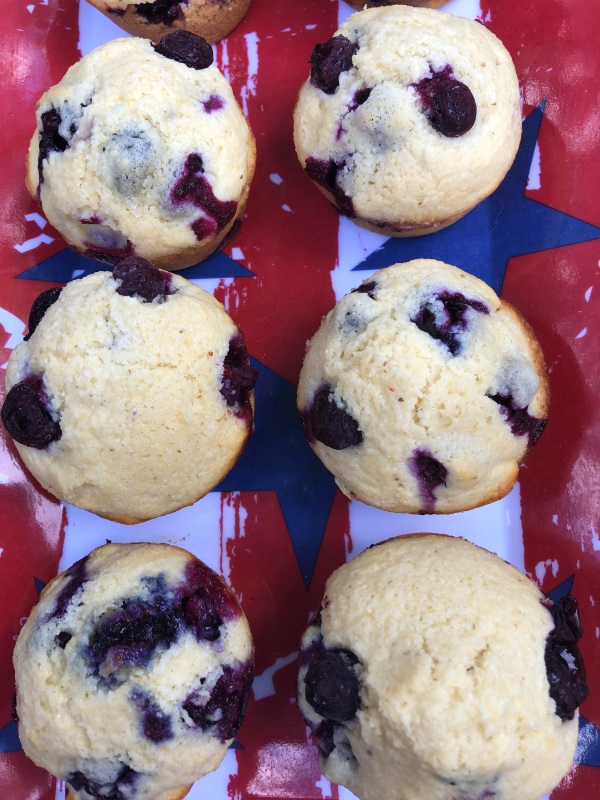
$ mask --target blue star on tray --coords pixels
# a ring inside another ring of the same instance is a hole
[[[218,487],[216,491],[276,491],[305,585],[309,586],[336,489],[335,480],[305,441],[296,407],[296,388],[264,365],[252,360],[253,365],[259,372],[255,393],[256,410],[254,431],[240,460]]]
[[[512,167],[496,191],[459,221],[438,233],[412,238],[391,238],[353,269],[374,271],[398,262],[403,262],[418,258],[434,258],[456,266],[484,280],[498,293],[501,289],[508,261],[512,257],[593,240],[600,239],[600,228],[582,221],[529,198],[524,195],[545,105],[545,100],[525,119],[520,147]]]
[[[66,248],[19,274],[15,277],[22,279],[64,283],[76,278],[80,278],[98,271],[111,269],[110,266],[82,255],[70,249]],[[255,277],[252,272],[221,251],[217,251],[205,260],[178,272],[189,280],[196,279],[224,278],[235,277]]]

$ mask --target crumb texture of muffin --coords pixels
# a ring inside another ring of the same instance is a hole
[[[157,41],[168,32],[179,30],[185,30],[201,36],[209,42],[214,43],[225,37],[239,24],[246,14],[251,4],[251,0],[152,0],[136,3],[126,0],[86,0],[124,30],[133,35]]]
[[[569,770],[578,738],[578,705],[586,694],[581,692],[564,720],[550,694],[551,669],[546,654],[558,628],[548,600],[531,581],[497,556],[461,539],[431,534],[401,536],[372,547],[334,572],[327,582],[321,608],[303,636],[298,686],[299,708],[318,743],[323,773],[329,780],[347,787],[362,800],[535,800],[551,790]],[[577,615],[569,617],[574,629],[580,625]]]
[[[511,57],[500,41],[480,23],[430,9],[394,5],[364,10],[350,16],[328,42],[316,45],[311,57],[311,74],[300,90],[294,116],[294,137],[297,155],[306,173],[342,213],[366,228],[393,236],[411,236],[435,232],[460,218],[496,188],[512,164],[520,142],[521,124],[519,85]]]
[[[448,513],[465,510],[499,499],[510,491],[516,480],[519,466],[544,431],[549,405],[548,377],[542,353],[532,329],[514,308],[498,298],[491,288],[475,277],[442,262],[421,259],[381,269],[338,302],[309,343],[298,385],[298,407],[307,439],[346,495],[391,512]]]
[[[93,800],[106,797],[122,800],[173,800],[184,797],[193,782],[216,769],[241,726],[253,680],[253,643],[248,623],[237,600],[222,578],[185,550],[165,544],[136,543],[104,545],[70,567],[47,586],[20,633],[14,652],[19,734],[25,753],[36,763],[67,783],[71,800]]]
[[[38,198],[47,217],[72,248],[85,255],[113,265],[131,254],[147,258],[162,268],[181,269],[202,260],[219,247],[228,234],[233,234],[243,215],[255,166],[255,145],[252,133],[226,79],[213,64],[212,48],[204,40],[183,30],[165,36],[158,45],[139,38],[117,39],[97,48],[70,68],[60,82],[45,93],[37,104],[37,127],[30,144],[27,167],[27,186],[32,195]]]
[[[30,320],[30,336],[12,352],[7,369],[2,419],[28,469],[43,487],[62,500],[116,521],[132,523],[159,516],[195,502],[218,484],[239,457],[252,427],[255,371],[251,366],[242,334],[215,297],[176,274],[160,271],[144,260],[132,256],[111,272],[98,272],[68,284],[48,307],[44,297],[34,303]],[[39,307],[47,309],[39,319]]]

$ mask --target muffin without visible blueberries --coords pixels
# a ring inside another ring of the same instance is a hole
[[[66,782],[70,800],[96,800],[107,797],[122,800],[178,800],[186,795],[193,782],[217,767],[241,726],[253,679],[253,645],[248,623],[235,597],[222,578],[185,550],[167,544],[109,544],[96,550],[59,575],[45,589],[19,635],[14,654],[19,735],[24,751],[34,762]]]
[[[330,40],[313,48],[310,77],[301,88],[294,114],[294,138],[298,158],[307,175],[341,212],[365,228],[392,236],[413,236],[434,232],[454,222],[494,191],[512,164],[520,142],[521,124],[519,86],[512,59],[500,41],[480,23],[430,9],[394,5],[364,10],[349,17]]]
[[[195,264],[214,252],[241,222],[255,166],[254,138],[225,78],[213,64],[212,48],[206,41],[183,30],[164,37],[158,45],[138,38],[118,39],[99,47],[71,67],[60,82],[45,93],[37,104],[37,127],[28,153],[27,186],[32,195],[38,198],[47,217],[72,248],[81,253],[113,265],[132,254],[152,260],[157,266],[176,270]]]
[[[382,269],[338,302],[309,343],[298,385],[298,405],[307,439],[346,495],[391,512],[449,513],[470,509],[504,497],[516,482],[519,466],[544,431],[549,405],[548,377],[541,349],[530,326],[510,304],[499,299],[487,284],[455,267],[434,260],[417,260]]]
[[[496,556],[461,539],[431,534],[401,536],[372,547],[334,572],[326,583],[322,607],[304,634],[298,685],[299,709],[318,742],[323,775],[366,800],[540,800],[570,768],[578,737],[578,707],[587,695],[584,666],[577,643],[582,634],[575,598],[570,594],[553,604],[526,576]]]
[[[169,32],[182,29],[201,36],[209,42],[214,43],[226,36],[235,28],[247,13],[252,0],[183,0],[150,0],[146,2],[133,3],[128,0],[88,0],[89,3],[130,34],[158,41],[163,36]]]
[[[253,388],[257,373],[250,364],[244,338],[221,304],[211,295],[180,276],[158,270],[148,262],[132,256],[111,272],[99,272],[68,284],[61,292],[45,293],[33,304],[29,336],[10,355],[6,378],[6,395],[0,416],[28,469],[46,489],[64,501],[122,523],[135,523],[188,506],[213,489],[237,461],[253,425]]]

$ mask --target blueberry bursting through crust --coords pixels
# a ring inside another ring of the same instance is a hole
[[[302,653],[303,664],[306,668],[303,682],[306,701],[313,711],[322,718],[319,722],[305,718],[315,737],[322,755],[327,758],[338,745],[343,746],[345,754],[350,761],[354,759],[344,728],[346,723],[354,719],[361,706],[360,690],[361,686],[357,670],[359,659],[352,651],[346,648],[325,648],[321,634]],[[318,614],[313,623],[318,625],[321,619]]]
[[[555,702],[557,716],[564,721],[573,719],[576,710],[586,698],[589,692],[587,684],[583,659],[577,644],[583,634],[579,616],[577,600],[572,594],[568,594],[555,603],[549,599],[542,601],[554,619],[554,627],[548,636],[545,649],[545,660],[550,696]]]

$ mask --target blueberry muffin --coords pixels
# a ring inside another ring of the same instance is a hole
[[[252,0],[150,0],[146,2],[133,3],[128,0],[88,0],[89,3],[130,34],[156,41],[169,32],[182,29],[201,36],[209,42],[214,43],[226,36],[237,26],[247,12]]]
[[[256,379],[241,332],[214,297],[178,275],[162,272],[143,260],[132,256],[111,272],[98,272],[68,284],[64,289],[42,294],[33,305],[28,338],[11,353],[6,374],[6,395],[1,414],[3,424],[13,439],[25,465],[44,488],[63,500],[119,522],[132,523],[162,515],[192,503],[215,487],[238,459],[252,426],[254,383]]]
[[[392,236],[412,236],[435,232],[460,218],[496,188],[512,164],[519,145],[521,130],[519,86],[513,63],[500,41],[480,23],[432,10],[398,5],[368,9],[352,15],[329,41],[314,47],[309,78],[301,88],[294,115],[294,138],[298,157],[305,172],[340,212],[366,228]]]
[[[339,301],[308,345],[298,387],[298,405],[307,439],[346,495],[391,512],[449,513],[466,510],[499,499],[509,492],[516,480],[519,466],[545,429],[549,400],[548,380],[542,353],[530,327],[517,311],[480,280],[440,261],[417,260],[384,268]]]
[[[115,798],[125,800],[174,800],[184,797],[194,781],[217,768],[242,723],[253,679],[253,645],[248,623],[236,599],[221,577],[187,551],[166,544],[106,544],[69,568],[47,586],[20,633],[14,652],[19,736],[25,753],[37,764],[66,782],[70,799]]]
[[[587,696],[584,667],[577,644],[582,633],[575,599],[570,595],[553,605],[530,580],[496,556],[461,539],[431,534],[402,536],[372,547],[333,573],[326,584],[322,606],[303,637],[298,687],[299,707],[318,744],[323,772],[328,779],[347,787],[362,800],[539,800],[569,769],[578,738],[578,706]]]
[[[180,269],[207,258],[240,225],[255,165],[254,138],[225,78],[213,64],[212,48],[203,39],[183,30],[165,36],[157,46],[141,38],[118,39],[99,47],[69,69],[63,79],[43,95],[37,106],[37,126],[28,154],[27,187],[38,198],[49,221],[76,251],[113,265],[131,254],[147,258],[160,267]]]

